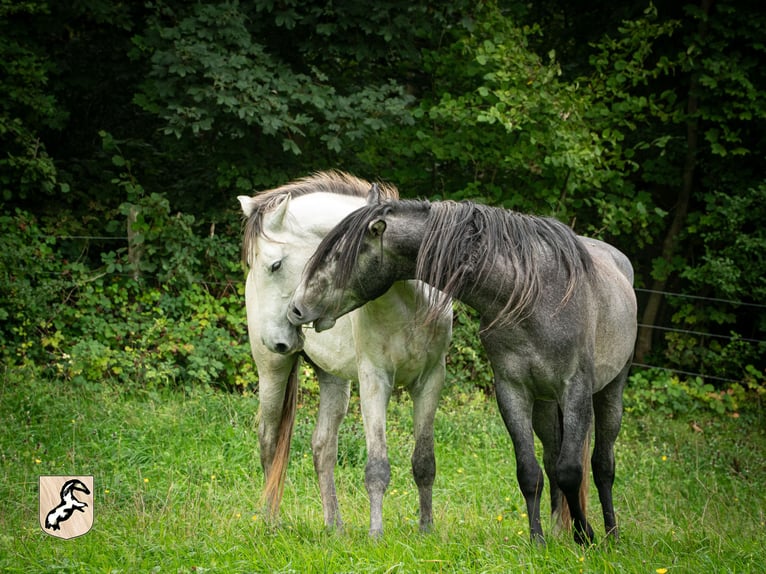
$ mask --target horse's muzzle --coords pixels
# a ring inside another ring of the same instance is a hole
[[[290,306],[287,315],[288,319],[293,325],[298,326],[304,325],[312,323],[316,332],[321,332],[331,328],[336,324],[336,319],[328,316],[319,316],[315,313],[310,313],[304,310],[302,310],[300,306],[293,302]]]
[[[331,329],[335,325],[336,321],[335,319],[328,317],[320,317],[313,321],[314,328],[316,332],[320,332]]]

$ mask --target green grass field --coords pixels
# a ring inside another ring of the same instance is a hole
[[[437,478],[434,491],[435,529],[429,536],[417,533],[417,495],[408,465],[412,446],[410,405],[405,396],[395,399],[390,406],[388,436],[393,478],[384,504],[385,534],[380,542],[367,539],[368,508],[363,479],[365,451],[358,401],[354,399],[341,432],[337,482],[346,528],[343,533],[325,531],[309,446],[317,406],[311,397],[302,396],[280,525],[267,524],[258,504],[262,480],[255,429],[257,397],[211,392],[123,393],[116,387],[80,386],[45,380],[22,380],[5,372],[0,387],[0,501],[0,572],[401,572],[670,572],[762,572],[766,561],[766,435],[763,418],[704,415],[681,420],[652,415],[636,417],[627,412],[617,447],[616,506],[623,536],[618,544],[605,544],[595,488],[591,489],[591,516],[597,526],[598,542],[588,549],[577,546],[568,538],[550,539],[545,547],[529,543],[523,502],[516,483],[511,444],[494,403],[477,396],[454,396],[447,387],[436,422]],[[94,526],[85,536],[64,541],[44,534],[38,522],[38,476],[48,474],[92,474],[95,478]]]

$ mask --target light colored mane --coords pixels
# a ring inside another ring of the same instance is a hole
[[[260,192],[253,196],[254,203],[252,212],[246,219],[244,225],[242,254],[243,260],[246,264],[252,259],[256,239],[264,234],[263,218],[265,214],[273,210],[287,197],[294,198],[318,192],[323,192],[356,197],[366,197],[373,184],[342,171],[329,170],[315,173],[309,176],[295,180],[277,188]],[[378,183],[378,187],[383,198],[392,199],[398,199],[398,191],[394,186],[383,183]]]

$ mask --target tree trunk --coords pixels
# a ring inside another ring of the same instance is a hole
[[[694,184],[698,146],[699,124],[697,114],[699,103],[697,95],[698,84],[698,75],[693,72],[690,81],[687,103],[687,148],[682,177],[682,185],[675,208],[675,215],[664,239],[661,258],[670,263],[675,251],[680,233],[685,225]],[[653,280],[645,309],[641,318],[636,347],[635,357],[637,362],[643,362],[652,349],[652,331],[658,315],[668,277]],[[700,21],[698,31],[700,40],[704,37],[707,29],[707,19],[713,0],[701,0],[701,8],[706,17]]]

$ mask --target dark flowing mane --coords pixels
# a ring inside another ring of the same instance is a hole
[[[497,318],[486,327],[516,323],[527,317],[542,295],[545,285],[541,272],[544,260],[552,258],[558,268],[566,270],[568,281],[561,305],[565,304],[592,265],[591,257],[574,232],[567,226],[556,219],[525,214],[468,202],[445,202],[433,203],[424,233],[417,263],[417,278],[435,286],[453,298],[469,292],[489,272],[501,256],[513,272],[503,290],[507,298]]]
[[[334,278],[335,285],[342,289],[347,285],[354,270],[365,239],[369,223],[385,215],[394,210],[398,212],[409,211],[422,211],[427,215],[431,205],[428,201],[405,200],[397,201],[382,201],[381,203],[369,204],[354,211],[341,221],[323,239],[306,265],[304,273],[307,280],[313,277],[324,260],[330,255],[337,260]]]
[[[423,239],[418,253],[416,278],[436,287],[451,298],[470,293],[472,288],[496,263],[499,257],[505,259],[513,272],[505,291],[509,294],[501,312],[491,326],[519,322],[528,315],[541,296],[545,286],[541,272],[543,259],[552,259],[557,267],[567,271],[568,281],[562,305],[567,301],[592,265],[591,257],[571,229],[556,219],[523,214],[473,203],[448,201],[432,203],[421,201],[402,200],[385,202],[360,208],[345,218],[323,239],[306,268],[306,278],[310,279],[317,271],[321,261],[330,256],[336,259],[335,282],[340,289],[346,286],[356,265],[370,221],[391,213],[423,213]],[[449,305],[450,298],[439,297],[433,301],[429,317],[433,318],[440,312],[439,305]]]
[[[345,196],[366,197],[373,184],[342,171],[330,170],[315,173],[309,176],[295,180],[280,187],[258,193],[252,197],[254,201],[252,213],[245,220],[244,226],[242,256],[244,262],[248,263],[253,255],[252,250],[255,244],[255,240],[264,233],[263,219],[265,214],[273,210],[287,197],[294,198],[318,192],[332,193]],[[398,199],[398,192],[395,187],[384,183],[377,183],[382,198]]]

